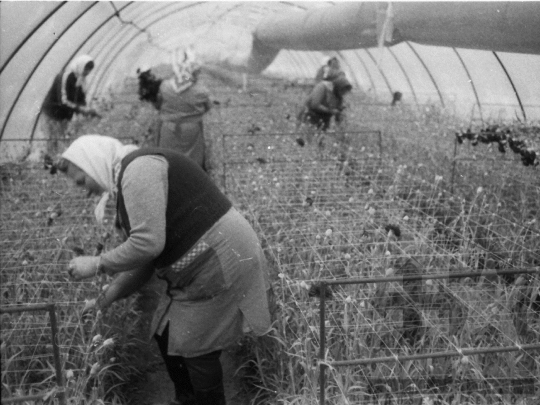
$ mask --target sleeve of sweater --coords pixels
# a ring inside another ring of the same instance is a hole
[[[311,93],[308,100],[308,107],[313,110],[320,112],[326,113],[330,112],[327,106],[324,105],[325,96],[326,92],[326,88],[323,82],[319,82],[314,88]]]
[[[164,157],[158,156],[141,156],[132,161],[125,170],[121,184],[123,196],[131,227],[130,235],[127,240],[116,248],[106,253],[101,256],[101,265],[107,273],[117,273],[132,270],[148,264],[156,258],[162,251],[165,245],[166,235],[166,212],[168,192],[168,182],[167,178],[168,164]]]

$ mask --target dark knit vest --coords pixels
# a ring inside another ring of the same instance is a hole
[[[125,168],[137,157],[148,155],[160,155],[166,158],[169,164],[168,175],[168,195],[166,213],[166,243],[163,251],[154,261],[155,268],[161,268],[172,264],[184,254],[231,208],[232,204],[200,167],[190,159],[179,153],[161,148],[143,148],[129,154],[122,160],[118,181],[117,216],[120,227],[130,234],[130,224],[122,193],[121,184]]]

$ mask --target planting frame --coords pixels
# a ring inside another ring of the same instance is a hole
[[[14,307],[0,307],[0,314],[7,313],[5,314],[15,313],[30,312],[47,311],[50,319],[51,337],[55,371],[56,381],[57,382],[56,387],[53,391],[54,398],[59,400],[60,405],[66,405],[65,389],[60,352],[58,342],[58,326],[56,316],[56,305],[53,303],[48,303],[46,304],[39,304]],[[18,397],[2,398],[2,403],[18,403],[28,401],[40,400],[50,396],[50,392],[46,392],[40,394]]]
[[[488,263],[484,271],[451,272],[448,268],[444,274],[427,274],[423,276],[377,277],[358,279],[344,277],[331,280],[324,278],[288,278],[287,273],[300,271],[289,269],[289,261],[282,270],[283,251],[293,247],[286,242],[288,233],[302,238],[302,245],[309,244],[308,228],[303,222],[309,217],[305,203],[298,197],[308,195],[310,188],[307,183],[317,182],[316,178],[303,182],[300,173],[312,175],[310,165],[317,165],[321,171],[340,163],[341,148],[318,150],[303,148],[301,153],[293,149],[295,137],[303,136],[303,132],[292,132],[287,134],[278,134],[288,139],[288,146],[279,157],[271,155],[269,159],[263,154],[253,152],[267,149],[267,143],[276,135],[264,133],[234,134],[221,137],[222,149],[226,152],[223,164],[223,184],[228,193],[236,202],[261,234],[267,253],[279,274],[291,286],[298,285],[299,289],[293,288],[291,293],[316,284],[320,289],[319,321],[307,327],[319,329],[319,341],[324,342],[325,318],[324,308],[325,286],[347,284],[388,284],[398,281],[417,281],[479,278],[487,280],[487,288],[495,288],[495,279],[507,277],[519,278],[519,275],[538,275],[538,255],[533,246],[539,235],[528,223],[519,223],[498,215],[497,210],[489,209],[488,190],[484,196],[482,187],[456,187],[460,194],[456,194],[452,179],[450,193],[444,188],[450,185],[442,181],[443,176],[436,176],[433,183],[426,182],[428,172],[422,172],[420,164],[410,169],[395,162],[393,170],[397,169],[399,181],[393,183],[388,180],[392,172],[387,163],[389,159],[381,153],[368,153],[377,149],[375,145],[366,145],[355,141],[354,137],[349,137],[347,143],[356,152],[366,147],[365,160],[357,156],[358,170],[349,176],[349,184],[354,187],[354,178],[370,177],[369,172],[378,179],[371,184],[376,196],[389,185],[396,186],[405,199],[403,203],[365,198],[367,205],[389,209],[390,205],[426,216],[443,227],[449,236],[464,238],[459,229],[454,229],[446,225],[451,217],[441,216],[437,206],[449,208],[456,201],[467,214],[466,219],[470,226],[482,229],[488,224],[495,244],[501,244],[497,251],[482,238],[470,243],[477,251],[492,257],[496,261],[506,262],[506,257],[515,249],[521,249],[531,256],[527,260],[505,264],[511,270],[499,269]],[[319,357],[317,363],[319,370],[319,395],[324,396],[325,388],[324,370],[328,367],[339,367],[414,360],[499,353],[524,352],[531,359],[533,351],[540,349],[538,344],[518,343],[513,344],[487,347],[456,346],[455,350],[388,357],[377,356],[366,360],[328,360],[324,353],[324,343],[319,346]],[[327,186],[326,194],[317,194],[320,202],[326,201],[325,206],[332,207],[330,200],[334,201],[334,208],[348,209],[350,214],[364,205],[360,200],[352,204],[346,204],[350,194],[338,195],[331,186]],[[505,235],[504,227],[512,228],[525,237],[513,240]],[[330,176],[320,180],[333,183],[338,194],[340,179]],[[334,234],[340,231],[340,225],[334,222]],[[291,267],[307,267],[308,263],[299,263]],[[319,245],[315,242],[309,249],[317,250]],[[278,237],[272,234],[283,231],[284,236]],[[426,206],[425,198],[435,200]],[[336,139],[338,135],[333,133],[327,137]],[[538,192],[532,183],[533,196]],[[324,397],[319,397],[320,404],[324,404]],[[466,198],[460,197],[461,193],[470,195]],[[302,364],[309,364],[309,359],[304,359]],[[254,158],[263,156],[264,162]],[[297,228],[285,230],[290,225]],[[532,385],[539,383],[533,378]],[[264,218],[260,212],[268,213]],[[328,193],[334,193],[333,200]],[[536,369],[540,363],[536,359]],[[335,261],[343,260],[336,256]],[[264,201],[261,205],[261,195]]]
[[[457,356],[464,356],[480,354],[535,350],[540,351],[540,343],[532,344],[520,344],[516,342],[515,346],[502,347],[470,348],[458,348],[453,352],[444,352],[406,355],[395,354],[388,357],[377,357],[365,359],[354,359],[343,361],[327,361],[326,356],[326,313],[325,309],[327,298],[327,288],[331,286],[350,284],[376,284],[380,283],[421,281],[441,279],[461,279],[471,277],[485,277],[485,272],[467,272],[463,273],[453,273],[434,275],[383,277],[360,279],[336,280],[320,280],[318,285],[320,289],[319,298],[320,323],[319,330],[319,340],[320,344],[319,355],[319,405],[326,405],[326,368],[331,367],[345,367],[389,362],[400,363],[404,361]],[[540,268],[525,270],[510,270],[498,272],[498,275],[540,274]],[[534,379],[530,379],[532,383],[534,388]]]
[[[497,286],[495,280],[516,274],[534,274],[531,288],[537,288],[540,257],[535,249],[540,235],[534,216],[540,188],[536,182],[526,184],[522,196],[510,188],[502,195],[501,189],[514,181],[522,186],[521,173],[525,172],[534,180],[535,168],[512,168],[512,158],[503,163],[517,173],[507,173],[504,186],[483,175],[488,163],[501,161],[501,155],[489,160],[489,152],[483,153],[457,174],[468,174],[467,181],[451,178],[455,144],[441,133],[452,127],[433,112],[408,115],[406,108],[390,109],[357,100],[351,94],[351,106],[345,112],[350,116],[343,131],[316,134],[294,124],[295,113],[308,88],[290,87],[264,79],[253,79],[243,91],[215,83],[210,86],[219,100],[205,118],[205,131],[212,160],[209,172],[219,182],[236,207],[249,220],[257,232],[271,266],[270,273],[282,315],[293,318],[293,328],[278,319],[274,337],[284,344],[255,349],[261,392],[276,393],[267,403],[292,403],[312,405],[318,402],[320,366],[340,368],[345,376],[357,361],[402,364],[413,358],[460,356],[455,347],[464,347],[462,355],[470,355],[472,345],[427,347],[431,352],[385,357],[383,350],[370,357],[351,356],[349,360],[320,355],[321,328],[334,340],[343,338],[336,322],[327,329],[326,322],[335,314],[327,309],[321,322],[321,308],[334,308],[322,293],[323,306],[313,298],[311,288],[316,286],[324,292],[334,286],[344,291],[350,281],[366,291],[368,286],[401,285],[415,279],[384,273],[392,259],[406,257],[396,246],[402,243],[416,249],[424,266],[422,284],[449,279],[449,275],[467,271],[460,299],[479,292],[468,305],[482,307],[473,317],[485,330],[503,311],[508,322],[508,300],[492,305],[498,298],[522,293],[512,282]],[[73,386],[87,388],[84,370],[93,362],[81,361],[92,347],[90,334],[100,331],[111,337],[108,325],[85,325],[77,315],[85,302],[106,283],[106,278],[87,283],[64,282],[63,269],[74,253],[73,247],[83,247],[89,255],[98,240],[109,248],[118,242],[104,237],[106,229],[95,227],[92,212],[93,203],[67,187],[69,181],[45,177],[42,165],[29,167],[24,162],[19,169],[30,170],[29,182],[6,182],[5,206],[24,217],[18,222],[4,212],[6,268],[15,277],[12,286],[21,281],[21,273],[48,268],[55,276],[50,285],[57,290],[65,288],[66,296],[56,297],[62,337],[77,333],[78,347],[67,346],[76,358],[63,366],[79,375],[78,381],[67,379],[67,396]],[[153,127],[157,113],[136,99],[136,83],[131,83],[130,101],[115,100],[100,121],[82,120],[73,123],[72,139],[83,133],[101,133],[143,145],[156,144]],[[499,341],[485,351],[520,350],[505,330],[495,323]],[[20,231],[31,225],[30,235],[44,234],[46,238],[28,252],[18,250],[28,236]],[[62,203],[63,214],[46,226],[47,217],[55,211],[57,201]],[[359,300],[372,297],[363,290],[349,307],[362,312]],[[384,225],[399,225],[404,236],[399,241]],[[43,245],[51,245],[59,255],[48,257]],[[535,348],[524,341],[520,353],[531,353]],[[91,359],[106,360],[111,356],[92,353]],[[269,364],[282,370],[265,376]],[[539,322],[525,326],[537,334]],[[17,303],[8,296],[2,304]],[[72,390],[80,398],[89,393]],[[101,383],[108,369],[99,378],[91,381]],[[327,388],[336,381],[325,380]],[[505,200],[512,193],[516,201]],[[18,162],[9,167],[19,170]],[[477,283],[471,277],[487,281]],[[60,246],[54,241],[60,235]],[[357,329],[364,332],[366,324]]]

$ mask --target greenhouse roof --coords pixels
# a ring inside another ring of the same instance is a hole
[[[291,80],[311,80],[323,57],[338,56],[356,91],[387,100],[396,91],[402,92],[404,102],[419,104],[437,104],[471,120],[516,120],[534,122],[540,118],[540,2],[298,2],[258,1],[226,2],[219,1],[185,2],[136,1],[132,2],[84,1],[54,2],[47,1],[25,2],[3,1],[0,5],[0,22],[2,33],[0,52],[0,139],[33,139],[42,103],[55,76],[77,55],[88,54],[94,57],[96,67],[89,78],[89,95],[100,98],[121,90],[127,78],[136,77],[136,70],[169,63],[172,53],[190,48],[204,64],[219,65],[245,73],[269,75]]]

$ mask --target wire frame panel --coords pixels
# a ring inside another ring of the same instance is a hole
[[[421,401],[435,390],[443,396],[458,395],[466,401],[483,394],[487,399],[496,385],[507,397],[534,398],[539,364],[534,338],[539,332],[537,299],[538,279],[522,275],[496,276],[502,270],[538,272],[540,235],[523,224],[506,219],[495,207],[486,205],[482,189],[475,190],[474,198],[465,200],[446,190],[441,177],[414,165],[393,165],[368,149],[376,150],[377,136],[354,145],[354,138],[340,139],[334,134],[325,135],[330,141],[321,148],[320,144],[293,145],[296,134],[259,134],[225,137],[227,191],[259,231],[276,273],[280,308],[287,314],[288,323],[283,333],[296,342],[290,354],[296,367],[305,370],[317,364],[314,353],[320,345],[318,334],[321,322],[317,299],[321,294],[321,280],[422,275],[432,275],[438,279],[339,286],[327,290],[328,306],[324,320],[328,342],[323,359],[329,365],[354,359],[373,358],[373,364],[331,370],[326,392],[329,403],[369,403],[375,399]],[[239,159],[269,147],[278,149],[282,160]],[[389,364],[375,359],[399,355],[416,355],[420,358]],[[488,348],[486,353],[469,353],[465,359],[448,354],[475,347]],[[457,272],[467,272],[472,275],[457,281],[448,276]],[[526,351],[499,349],[531,344]],[[445,382],[435,388],[433,381]]]

